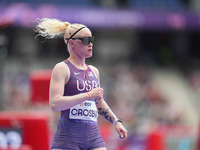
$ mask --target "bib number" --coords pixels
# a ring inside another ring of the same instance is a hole
[[[94,101],[87,101],[86,99],[86,101],[71,108],[70,107],[70,111],[69,118],[72,119],[88,120],[91,120],[97,122],[98,113],[97,110],[96,105]]]

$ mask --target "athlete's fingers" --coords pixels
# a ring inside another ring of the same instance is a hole
[[[101,99],[103,96],[103,89],[99,87],[97,87],[95,88],[89,92],[91,96],[92,99]]]
[[[123,126],[122,124],[117,122],[116,126],[116,130],[118,133],[120,138],[123,139],[127,138],[127,131]]]
[[[124,138],[124,134],[121,132],[119,132],[119,136],[122,140]]]
[[[123,137],[123,133],[121,133],[121,129],[120,128],[116,126],[116,130],[120,138]]]
[[[127,131],[125,130],[123,130],[123,137],[124,139],[127,138]]]
[[[121,139],[126,139],[127,137],[127,131],[125,130],[120,130],[119,135]]]
[[[103,93],[103,90],[99,89],[98,91],[99,93]]]
[[[103,90],[101,87],[99,90],[99,98],[103,98],[103,93],[104,95]]]

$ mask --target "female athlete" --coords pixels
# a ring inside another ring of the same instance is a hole
[[[123,139],[127,138],[127,131],[122,124],[122,121],[118,118],[115,115],[111,110],[105,101],[103,97],[103,90],[100,86],[99,72],[97,68],[91,65],[87,65],[84,59],[92,57],[93,51],[93,42],[94,38],[89,28],[84,25],[80,24],[72,24],[55,19],[44,18],[38,20],[36,27],[36,31],[39,35],[49,39],[57,37],[63,37],[69,52],[70,56],[65,60],[56,64],[52,71],[50,86],[49,96],[50,100],[49,99],[50,106],[53,111],[61,111],[61,115],[60,119],[58,123],[57,129],[52,145],[51,150],[106,150],[105,145],[98,128],[97,120],[98,114],[102,115],[106,119],[112,123],[113,123],[120,138]]]

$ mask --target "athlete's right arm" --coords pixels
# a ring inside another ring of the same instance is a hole
[[[88,95],[85,93],[78,94],[73,96],[63,96],[64,94],[64,89],[65,83],[67,83],[69,79],[70,75],[70,71],[68,66],[63,62],[56,64],[52,71],[52,74],[50,84],[49,96],[49,100],[50,106],[53,111],[60,111],[68,109],[78,104],[79,104],[88,99]]]

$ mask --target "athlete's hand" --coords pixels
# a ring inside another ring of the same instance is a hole
[[[124,127],[121,122],[116,122],[115,128],[117,132],[118,133],[120,138],[122,139],[126,139],[127,137],[127,133],[128,133],[126,129]]]
[[[103,97],[103,93],[104,95],[103,91],[104,91],[102,88],[98,87],[96,88],[95,88],[89,92],[89,93],[91,97],[91,99],[102,99]]]

